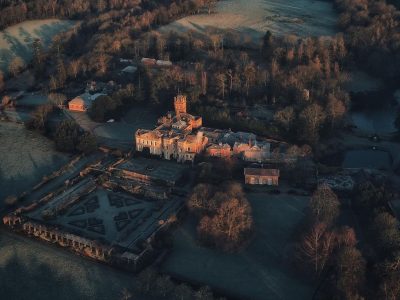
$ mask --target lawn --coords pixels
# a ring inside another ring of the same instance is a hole
[[[31,45],[35,39],[40,39],[44,47],[47,48],[51,42],[54,35],[67,30],[73,26],[76,22],[54,19],[47,19],[43,20],[37,20],[27,21],[11,26],[0,32],[0,71],[7,73],[9,64],[12,59],[17,56],[21,57],[27,64],[32,56],[32,50]]]
[[[216,12],[209,15],[207,14],[189,16],[178,20],[161,28],[160,31],[166,33],[173,31],[187,31],[191,30],[200,33],[204,33],[224,30],[229,32],[239,33],[244,40],[252,39],[257,41],[268,30],[277,35],[293,34],[299,36],[319,36],[334,35],[337,31],[336,24],[337,16],[332,4],[326,1],[302,0],[289,0],[285,1],[277,0],[255,0],[251,1],[241,0],[226,0],[217,2]]]
[[[287,263],[291,241],[291,236],[295,228],[304,216],[303,212],[308,203],[308,198],[289,195],[272,195],[261,193],[249,193],[248,198],[252,206],[256,230],[255,237],[245,251],[239,254],[225,254],[218,251],[201,247],[196,244],[193,220],[187,219],[184,225],[177,229],[174,233],[174,248],[171,254],[162,266],[163,271],[184,279],[209,285],[220,290],[228,291],[232,295],[242,298],[255,299],[311,299],[314,288],[299,278],[295,277],[290,270]]]
[[[18,195],[31,188],[42,180],[43,176],[48,175],[62,166],[69,160],[69,156],[59,152],[55,151],[53,142],[38,133],[26,130],[23,125],[6,122],[0,122],[0,193],[0,205],[2,205],[4,198],[10,195]]]
[[[134,281],[133,276],[75,255],[63,249],[59,249],[51,245],[7,232],[0,231],[0,298],[17,300],[21,299],[38,300],[67,300],[71,299],[78,300],[82,299],[111,300],[121,299],[121,291],[125,288],[132,288]]]

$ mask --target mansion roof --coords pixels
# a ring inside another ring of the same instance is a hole
[[[271,176],[275,177],[279,177],[280,173],[279,169],[272,169],[254,168],[245,168],[244,171],[245,176],[266,176],[270,177]]]

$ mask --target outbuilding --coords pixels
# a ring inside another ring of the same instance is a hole
[[[78,96],[70,101],[69,101],[68,105],[68,109],[71,111],[77,111],[84,112],[88,110],[91,106],[94,100],[101,96],[106,96],[106,94],[102,93],[97,93],[92,95],[88,93],[81,94],[83,95]]]
[[[279,182],[280,171],[278,169],[274,169],[252,168],[245,168],[244,170],[245,182],[246,184],[255,185],[261,185],[278,186]]]

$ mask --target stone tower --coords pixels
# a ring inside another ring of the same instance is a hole
[[[186,113],[187,111],[187,101],[186,96],[182,95],[176,95],[178,96],[174,97],[174,104],[175,112],[177,117],[182,113]]]

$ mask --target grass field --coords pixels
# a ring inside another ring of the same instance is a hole
[[[8,74],[8,66],[10,61],[16,56],[21,57],[25,62],[29,62],[32,56],[31,45],[35,39],[39,38],[45,48],[51,43],[53,36],[72,27],[75,23],[72,21],[66,21],[54,19],[47,19],[41,20],[26,21],[16,25],[11,26],[0,32],[0,70]]]
[[[68,161],[69,157],[62,153],[55,151],[53,142],[37,133],[26,130],[23,125],[5,122],[0,122],[0,206],[2,205],[4,198],[10,195],[17,195],[31,188],[36,184],[41,181],[43,176],[48,175],[58,169]]]
[[[308,198],[288,195],[272,195],[260,193],[252,193],[247,196],[253,209],[256,232],[254,239],[244,252],[237,254],[226,254],[199,246],[195,242],[194,225],[190,219],[181,227],[174,232],[174,249],[162,267],[164,271],[178,277],[205,284],[226,291],[240,298],[253,299],[311,299],[313,287],[293,276],[287,265],[291,236],[296,226],[304,215],[303,211],[308,203]]]
[[[34,240],[0,230],[0,298],[18,300],[50,300],[55,299],[62,300],[79,299],[108,300],[121,300],[121,291],[125,288],[132,288],[134,281],[133,276],[118,271],[106,266],[77,256],[62,249]]]
[[[222,0],[217,3],[216,9],[216,13],[210,14],[196,15],[183,18],[161,28],[161,32],[178,31],[178,32],[192,30],[201,33],[220,30],[236,32],[241,34],[243,38],[257,40],[268,30],[277,35],[292,34],[299,36],[317,36],[332,35],[337,32],[336,26],[337,16],[331,3],[327,1],[303,0],[288,0],[284,1],[278,0]]]

